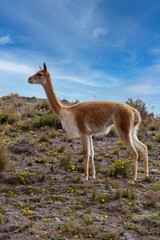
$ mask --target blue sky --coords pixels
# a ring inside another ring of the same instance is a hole
[[[38,66],[46,62],[48,69],[51,74],[53,83],[57,96],[61,99],[66,98],[70,100],[80,99],[80,101],[101,100],[111,100],[124,102],[131,96],[134,100],[139,98],[146,102],[148,107],[154,106],[156,113],[160,114],[160,1],[154,0],[136,0],[132,1],[126,0],[31,0],[0,0],[0,96],[16,92],[23,96],[34,96],[42,98],[46,97],[42,86],[28,85],[27,78],[38,70]]]

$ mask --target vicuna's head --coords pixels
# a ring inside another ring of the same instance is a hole
[[[44,86],[45,85],[47,81],[47,77],[48,73],[46,64],[44,62],[43,67],[44,68],[43,70],[40,66],[40,70],[36,73],[30,77],[28,78],[28,82],[32,84],[40,84]]]

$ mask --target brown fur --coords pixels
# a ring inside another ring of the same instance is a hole
[[[146,146],[137,139],[136,133],[141,119],[138,111],[132,107],[122,103],[110,101],[98,101],[84,102],[71,106],[66,106],[62,105],[56,96],[52,83],[50,75],[47,70],[46,64],[44,64],[44,69],[40,68],[41,69],[37,73],[30,77],[28,81],[31,83],[40,84],[43,86],[51,106],[55,113],[57,114],[64,124],[66,128],[66,131],[71,132],[71,127],[74,133],[78,134],[81,138],[83,147],[84,158],[85,164],[85,180],[88,180],[88,169],[89,161],[91,162],[92,176],[94,179],[95,177],[94,156],[94,152],[92,140],[92,135],[105,132],[110,125],[114,124],[118,134],[121,139],[124,143],[127,149],[130,153],[133,159],[133,177],[130,183],[134,183],[137,177],[137,172],[138,154],[136,149],[142,153],[144,160],[145,171],[144,172],[146,178],[148,175],[148,155]]]

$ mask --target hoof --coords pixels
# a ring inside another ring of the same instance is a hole
[[[128,183],[132,185],[133,184],[135,184],[135,180],[130,180]]]
[[[147,182],[151,182],[151,177],[148,175],[144,177],[143,180],[143,181]]]

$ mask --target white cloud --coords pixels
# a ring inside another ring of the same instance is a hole
[[[151,66],[147,68],[146,69],[146,70],[148,74],[153,74],[151,75],[155,74],[154,75],[158,72],[160,72],[160,64],[156,64]]]
[[[15,63],[7,61],[0,60],[0,69],[4,71],[14,72],[28,74],[28,73],[31,74],[34,72],[34,69],[24,64],[19,63]]]
[[[150,52],[156,55],[159,55],[160,53],[160,48],[154,48],[150,50]]]
[[[66,69],[65,71],[63,68],[62,66],[62,68],[54,66],[53,65],[54,72],[50,71],[51,75],[53,74],[54,78],[58,80],[61,80],[73,82],[92,87],[100,87],[107,88],[113,86],[118,86],[119,82],[119,79],[111,76],[106,73],[102,73],[101,71],[97,71],[86,67],[84,69],[81,65],[81,68],[76,70],[76,72],[72,73]]]
[[[93,81],[91,81],[88,79],[83,78],[79,77],[79,78],[74,76],[64,75],[66,76],[62,75],[57,75],[56,74],[55,79],[59,79],[64,80],[71,81],[85,85],[90,86],[97,86],[97,83]]]
[[[141,84],[137,84],[129,86],[125,88],[125,91],[133,94],[148,95],[156,94],[160,92],[160,85],[158,86],[153,85],[149,83],[148,84],[146,83],[139,83]]]
[[[0,45],[4,45],[10,43],[12,43],[12,40],[9,35],[5,35],[5,36],[0,37]]]
[[[100,35],[106,35],[107,32],[105,31],[107,30],[101,27],[99,27],[93,30],[93,34],[94,38],[100,37],[98,36]]]

